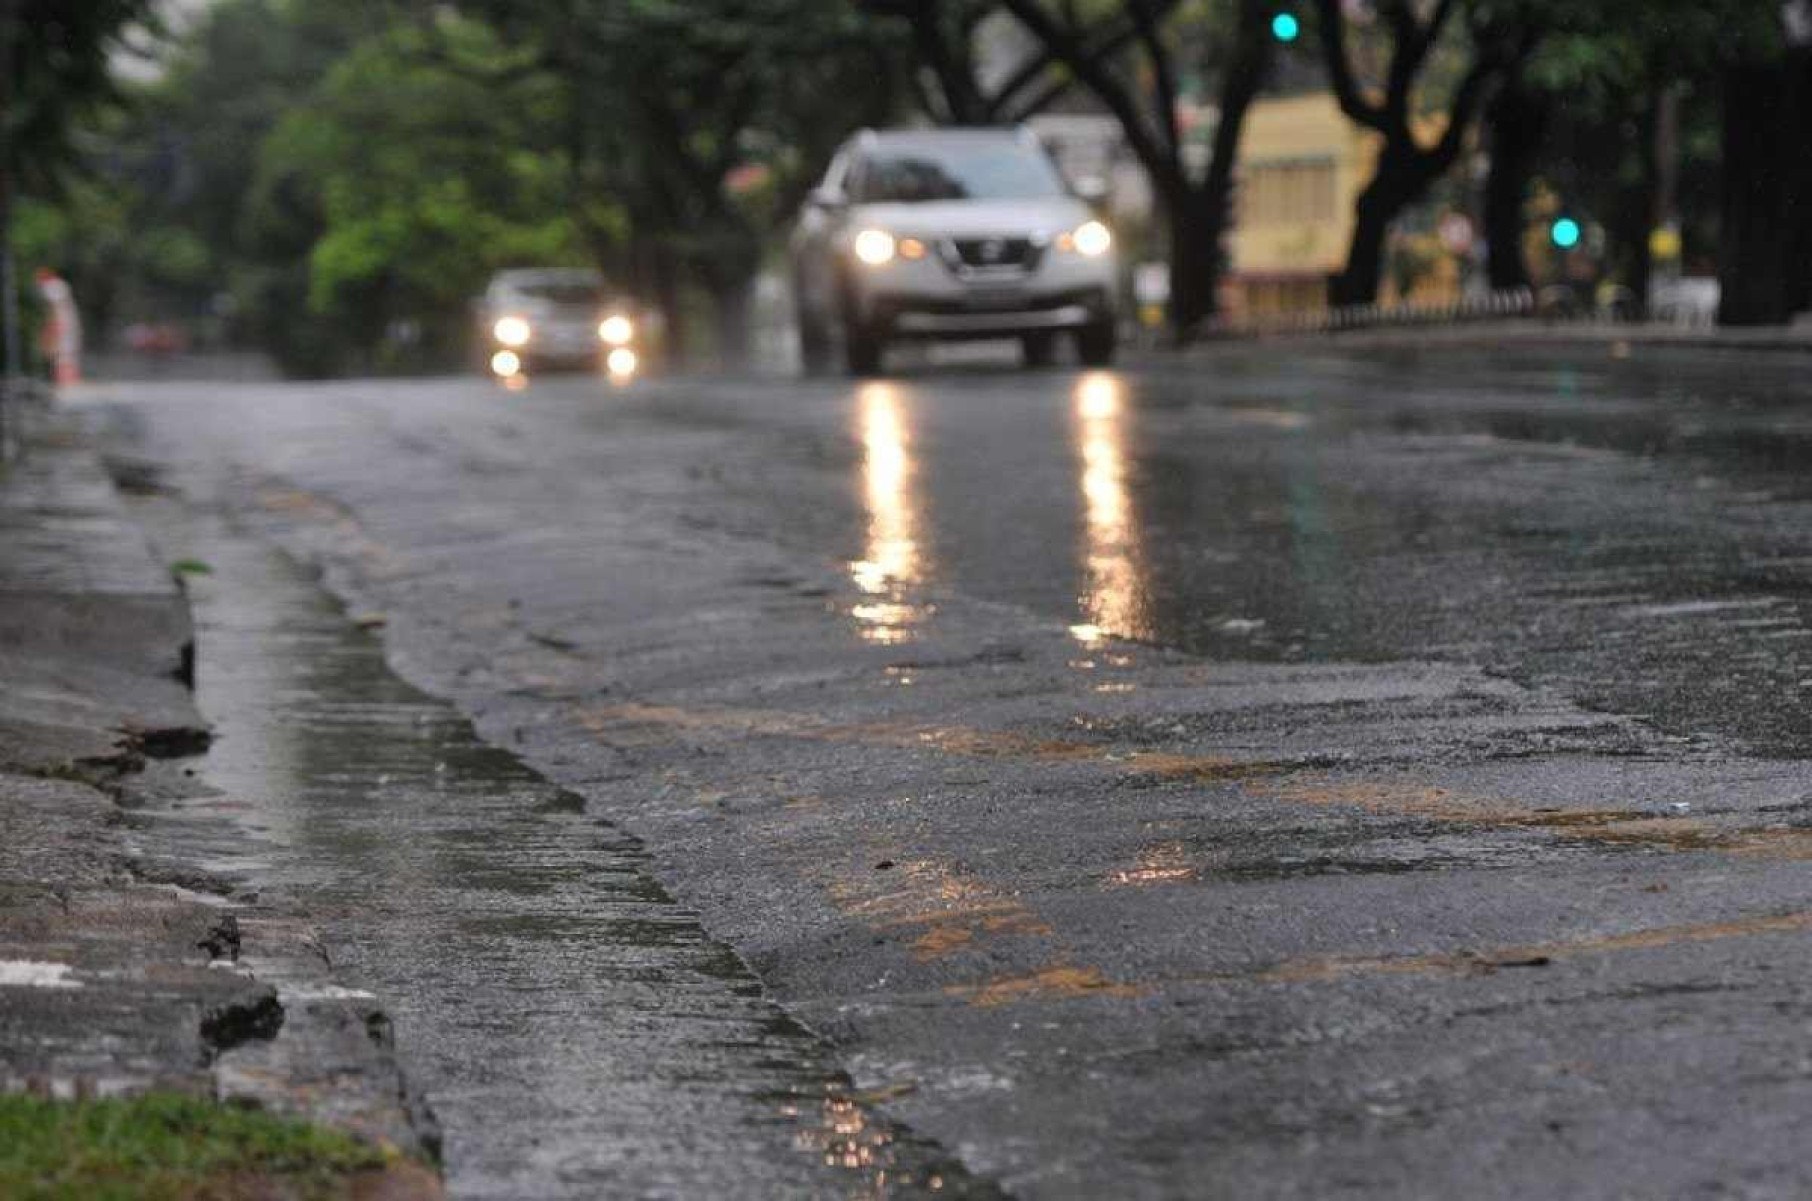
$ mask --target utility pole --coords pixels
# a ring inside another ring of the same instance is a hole
[[[0,465],[12,459],[18,409],[18,381],[22,378],[20,322],[12,234],[14,136],[19,0],[0,0],[0,335],[6,360],[0,374]]]

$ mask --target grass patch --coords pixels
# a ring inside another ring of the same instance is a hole
[[[32,1201],[225,1199],[250,1195],[301,1199],[341,1195],[346,1174],[384,1166],[384,1153],[343,1133],[259,1112],[172,1094],[154,1094],[135,1098],[62,1103],[21,1096],[0,1096],[0,1197]]]

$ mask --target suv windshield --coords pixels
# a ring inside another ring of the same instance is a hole
[[[851,185],[852,199],[859,203],[922,202],[970,199],[1035,199],[1066,195],[1065,185],[1045,153],[1016,141],[978,140],[971,144],[958,143],[877,149],[869,154],[856,172]]]
[[[594,282],[574,281],[543,281],[518,285],[516,290],[525,297],[548,302],[560,306],[596,306],[603,303],[604,295],[601,286]]]

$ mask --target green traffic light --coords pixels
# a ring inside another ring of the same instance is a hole
[[[1551,238],[1555,246],[1564,249],[1572,249],[1581,241],[1581,228],[1577,221],[1570,218],[1560,218],[1554,222],[1551,228]]]
[[[1274,16],[1271,25],[1272,32],[1277,41],[1284,43],[1292,43],[1299,37],[1301,30],[1300,20],[1291,12],[1280,12]]]

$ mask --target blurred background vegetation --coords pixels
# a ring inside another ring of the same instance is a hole
[[[73,133],[68,164],[50,187],[28,180],[15,216],[14,247],[22,265],[51,264],[70,280],[92,330],[145,321],[176,322],[201,344],[260,347],[293,375],[419,369],[459,362],[470,322],[468,304],[496,268],[524,265],[592,265],[667,312],[671,339],[686,340],[700,311],[708,318],[693,340],[709,347],[760,263],[762,245],[838,141],[862,122],[888,119],[898,62],[886,35],[839,0],[582,6],[559,3],[385,4],[350,0],[218,0],[181,31],[141,23],[135,35],[159,60],[152,77],[122,84],[101,116]]]
[[[0,50],[10,63],[0,217],[9,209],[22,298],[40,264],[70,279],[94,341],[143,324],[174,327],[199,348],[256,348],[293,376],[440,369],[464,361],[472,297],[505,265],[594,265],[663,318],[670,347],[691,357],[728,362],[747,339],[750,286],[836,145],[856,128],[909,119],[1004,121],[1056,106],[1111,116],[1152,188],[1150,247],[1175,259],[1182,331],[1215,313],[1244,107],[1268,92],[1324,89],[1381,146],[1345,269],[1329,282],[1336,298],[1362,302],[1425,269],[1415,242],[1385,240],[1415,206],[1439,196],[1482,211],[1493,284],[1529,283],[1532,222],[1562,207],[1592,216],[1595,270],[1643,295],[1655,247],[1724,273],[1731,319],[1777,320],[1812,298],[1812,182],[1802,145],[1812,86],[1796,24],[1803,0],[632,0],[0,0]],[[1009,71],[983,50],[1005,23]],[[1218,121],[1205,139],[1182,118],[1199,110]],[[1281,14],[1301,36],[1277,36]]]

